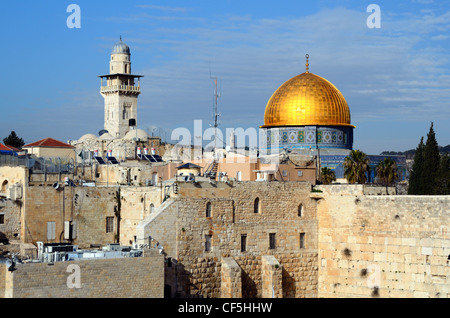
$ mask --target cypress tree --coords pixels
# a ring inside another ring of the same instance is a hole
[[[424,194],[423,187],[423,172],[424,154],[424,150],[425,146],[423,142],[424,138],[422,137],[418,146],[416,149],[414,157],[414,161],[411,172],[409,180],[408,195],[417,195]]]
[[[431,123],[430,130],[427,136],[427,141],[425,145],[424,151],[423,172],[423,180],[424,182],[423,187],[424,193],[422,194],[432,195],[437,193],[437,183],[438,171],[440,164],[440,156],[438,144],[436,140],[435,133],[433,127],[433,123]]]
[[[15,148],[20,148],[25,144],[23,139],[18,137],[15,132],[16,131],[11,131],[10,135],[7,137],[3,139],[3,143],[8,146],[17,147]]]
[[[449,195],[450,193],[450,156],[448,153],[446,154],[441,155],[440,166],[439,164],[438,174],[436,182],[436,194],[441,195]]]

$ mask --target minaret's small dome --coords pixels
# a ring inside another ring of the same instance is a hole
[[[122,38],[120,38],[120,39],[114,46],[112,50],[112,54],[130,54],[130,50],[129,46],[125,44],[122,40]]]

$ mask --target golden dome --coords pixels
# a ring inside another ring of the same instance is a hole
[[[307,63],[307,71],[289,80],[276,90],[268,102],[265,112],[264,124],[263,128],[286,126],[303,126],[307,125],[324,126],[345,126],[354,127],[351,123],[350,111],[347,103],[344,97],[334,85],[325,79],[309,72]]]

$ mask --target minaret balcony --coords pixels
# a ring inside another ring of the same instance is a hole
[[[140,86],[124,85],[112,85],[110,86],[101,86],[101,93],[113,93],[117,92],[134,93],[140,93]]]

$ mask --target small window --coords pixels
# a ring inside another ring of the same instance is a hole
[[[114,229],[114,217],[106,217],[106,233],[112,233]]]
[[[205,238],[205,251],[207,252],[211,251],[212,245],[212,235],[206,235]]]
[[[283,177],[287,177],[287,170],[282,170],[282,175]]]
[[[276,234],[274,233],[270,233],[269,236],[269,249],[275,249],[276,247]]]
[[[1,186],[1,192],[6,193],[6,192],[8,188],[8,181],[6,180],[5,179]]]
[[[241,252],[246,252],[247,248],[247,235],[241,235]]]
[[[0,224],[4,224],[5,221],[3,220],[5,220],[4,215],[5,214],[0,214]]]
[[[209,218],[211,217],[211,204],[209,201],[206,206],[206,217]]]
[[[305,248],[305,233],[300,233],[300,242],[299,240],[300,244],[300,248]]]
[[[260,213],[260,202],[259,198],[256,198],[254,202],[254,213]]]
[[[299,217],[303,217],[304,215],[304,208],[303,204],[300,204],[298,208],[298,215]]]
[[[150,207],[150,214],[153,214],[155,209],[155,208],[154,204],[151,204]]]
[[[300,170],[298,171],[297,172],[298,177],[302,177],[303,175],[303,171]]]

